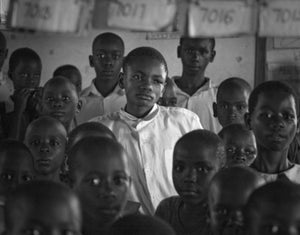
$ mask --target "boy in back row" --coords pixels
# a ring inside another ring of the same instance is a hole
[[[123,65],[123,72],[120,83],[125,90],[127,101],[125,108],[105,116],[95,118],[92,121],[100,122],[110,128],[127,152],[132,181],[131,200],[141,202],[142,212],[148,214],[153,214],[156,207],[162,199],[176,194],[172,180],[172,154],[175,143],[182,135],[193,130],[202,128],[198,117],[193,113],[185,109],[173,107],[160,107],[156,103],[162,94],[166,80],[168,71],[166,62],[161,53],[154,49],[149,47],[141,47],[135,49],[128,54],[124,60]]]

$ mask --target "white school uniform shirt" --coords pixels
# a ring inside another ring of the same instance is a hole
[[[77,123],[80,124],[86,122],[91,119],[95,117],[104,115],[113,112],[117,111],[124,107],[126,103],[126,98],[124,89],[121,89],[118,84],[114,89],[108,96],[104,97],[102,95],[96,88],[93,80],[90,86],[84,89],[81,93],[82,108],[80,112],[76,117]]]
[[[143,118],[136,118],[123,110],[90,120],[99,122],[105,125],[112,130],[118,140],[123,146],[127,153],[130,172],[132,179],[132,184],[130,196],[130,200],[141,203],[141,212],[146,214],[153,215],[160,201],[166,198],[177,194],[173,185],[172,174],[173,150],[176,142],[184,134],[196,129],[203,129],[201,124],[197,115],[190,111],[185,109],[174,107],[162,107],[155,104],[149,114]]]
[[[276,181],[280,174],[284,174],[289,180],[295,183],[296,183],[300,184],[300,165],[296,164],[295,163],[292,167],[287,170],[283,171],[284,172],[274,174],[266,173],[259,172],[257,171],[259,175],[263,178],[264,183],[268,183],[271,182]]]
[[[185,108],[192,111],[197,114],[203,126],[203,128],[211,131],[217,133],[223,128],[219,123],[218,119],[213,116],[213,102],[216,102],[217,86],[213,84],[210,79],[206,78],[205,84],[197,90],[194,94],[190,96],[190,95],[183,91],[176,85],[175,80],[182,78],[178,76],[171,77],[174,81],[177,100],[177,106],[180,107]]]

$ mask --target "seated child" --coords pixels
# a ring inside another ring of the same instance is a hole
[[[123,65],[123,74],[120,82],[121,86],[125,88],[127,103],[124,109],[91,120],[93,121],[100,122],[109,127],[126,150],[133,184],[130,197],[132,201],[141,202],[141,209],[143,213],[152,214],[160,201],[165,198],[176,194],[172,180],[172,151],[177,140],[184,134],[195,129],[202,129],[198,116],[186,109],[174,107],[163,107],[156,104],[163,91],[168,71],[166,61],[160,52],[153,48],[149,47],[140,47],[131,51],[124,60]]]
[[[15,140],[4,140],[0,142],[0,201],[3,202],[7,194],[18,185],[24,182],[31,181],[34,177],[34,172],[32,155],[30,151],[25,144],[19,141]]]
[[[194,234],[207,234],[210,230],[208,219],[207,192],[210,181],[214,175],[223,165],[225,158],[224,147],[221,139],[215,134],[207,130],[196,130],[186,134],[178,140],[174,148],[173,161],[173,179],[174,185],[179,196],[175,196],[164,199],[158,206],[155,215],[170,223],[177,235]]]
[[[43,88],[43,92],[41,102],[41,115],[48,115],[52,117],[57,119],[62,122],[68,132],[70,132],[74,127],[76,125],[75,116],[80,111],[81,107],[81,102],[79,99],[77,91],[75,85],[71,81],[64,77],[60,76],[58,77],[54,77],[47,81]]]
[[[76,195],[67,187],[58,183],[47,181],[32,181],[18,186],[10,196],[5,206],[5,234],[10,235],[18,235],[22,234],[31,235],[41,235],[68,234],[77,235],[81,234],[81,214],[79,201]]]
[[[286,235],[299,234],[300,230],[299,226],[300,222],[300,185],[287,181],[280,181],[280,180],[265,185],[257,190],[250,196],[245,209],[245,219],[247,234],[252,235],[272,235],[276,234],[281,235]]]
[[[167,76],[166,83],[162,97],[159,99],[158,104],[162,105],[163,106],[169,106],[176,107],[177,105],[177,99],[176,95],[175,86],[176,86],[174,80],[173,80],[168,77]]]
[[[91,67],[94,68],[96,76],[92,81],[90,86],[84,89],[81,94],[81,98],[83,102],[82,112],[78,116],[78,124],[86,122],[92,118],[116,111],[125,106],[126,102],[124,91],[119,85],[120,73],[124,56],[124,41],[119,35],[109,32],[98,34],[92,44],[92,55],[89,56],[89,62]]]
[[[39,101],[40,89],[39,89],[42,66],[41,60],[39,56],[36,52],[29,48],[19,48],[12,53],[9,60],[8,76],[12,80],[14,88],[14,93],[11,100],[8,101],[6,112],[7,112],[7,117],[6,115],[4,123],[5,130],[8,136],[23,141],[26,128],[31,121],[35,119],[38,115],[36,108]]]
[[[66,64],[68,65],[63,65],[59,67],[54,71],[53,76],[53,77],[62,76],[68,78],[76,87],[78,95],[79,94],[81,93],[82,87],[82,77],[80,72],[78,68],[73,65],[72,65]]]
[[[68,135],[67,153],[76,143],[77,143],[82,139],[86,137],[94,136],[105,137],[115,140],[116,140],[116,138],[113,133],[109,128],[102,124],[97,122],[87,122],[89,123],[85,123],[81,124],[72,130]]]
[[[65,159],[65,150],[67,139],[67,133],[64,127],[60,121],[48,116],[44,116],[37,119],[30,123],[26,131],[25,139],[25,143],[30,150],[33,156],[33,162],[35,170],[36,178],[42,180],[60,181],[60,174],[62,165]]]
[[[249,113],[246,113],[245,118],[248,128],[251,128],[256,138],[257,148],[257,156],[251,167],[260,173],[267,182],[276,180],[279,174],[284,174],[292,181],[300,183],[300,165],[294,164],[287,159],[289,146],[293,140],[298,129],[298,120],[297,115],[298,105],[298,101],[292,89],[283,83],[278,81],[267,81],[257,86],[250,95],[249,102]]]
[[[158,218],[150,216],[142,215],[128,215],[118,220],[110,227],[108,235],[163,235],[175,235],[174,231],[169,224]]]
[[[108,228],[120,215],[125,207],[131,182],[127,160],[123,147],[114,140],[104,137],[99,137],[87,137],[81,140],[70,150],[68,158],[70,185],[79,196],[82,204],[83,218],[83,235],[92,235],[105,234]]]
[[[248,99],[251,91],[251,87],[246,80],[236,77],[232,77],[225,80],[219,85],[216,98],[216,103],[213,103],[214,117],[217,118],[222,127],[224,127],[230,124],[239,123],[244,124],[244,115],[248,110]]]
[[[234,166],[233,167],[225,168],[221,170],[215,175],[210,184],[208,192],[208,203],[209,207],[211,228],[214,235],[228,235],[243,234],[243,220],[242,211],[251,193],[262,184],[262,180],[256,172],[250,168]]]
[[[218,134],[224,142],[226,153],[226,161],[225,165],[227,166],[238,165],[243,166],[247,166],[251,165],[255,158],[257,153],[256,141],[253,132],[247,128],[244,124],[230,124],[222,129]]]

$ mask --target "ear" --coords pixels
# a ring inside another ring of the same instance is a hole
[[[177,49],[177,58],[181,58],[181,46],[178,46]]]
[[[79,113],[81,111],[82,107],[82,100],[79,99],[78,104],[77,102],[76,112]]]
[[[213,107],[213,115],[216,119],[218,117],[217,112],[217,103],[215,102],[214,101],[212,105]]]
[[[250,131],[252,129],[251,124],[251,116],[249,112],[248,112],[244,114],[244,121],[246,126]]]
[[[89,55],[89,63],[91,67],[95,67],[94,66],[93,56],[91,55]]]
[[[119,85],[121,89],[124,89],[125,88],[124,83],[124,74],[125,73],[121,72],[119,74]]]
[[[210,61],[211,62],[213,62],[216,54],[216,51],[214,49],[211,54]]]

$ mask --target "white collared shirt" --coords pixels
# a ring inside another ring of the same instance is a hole
[[[84,89],[81,93],[82,108],[80,112],[76,117],[77,123],[80,124],[86,122],[91,119],[95,117],[105,115],[105,114],[117,111],[124,107],[126,103],[126,98],[124,90],[117,85],[115,88],[108,96],[104,97],[102,95],[96,88],[93,80],[90,86]]]
[[[217,133],[223,128],[219,123],[218,119],[213,116],[213,102],[216,102],[217,86],[213,85],[210,79],[207,79],[204,85],[197,90],[192,96],[183,91],[177,86],[174,81],[176,95],[177,99],[177,106],[188,109],[192,111],[197,114],[203,126],[203,128],[211,131]],[[178,76],[174,76],[176,77],[172,77],[173,80],[182,79]]]
[[[177,194],[173,186],[172,175],[173,150],[176,142],[184,134],[196,129],[202,129],[202,126],[197,115],[188,110],[175,107],[162,107],[155,104],[151,111],[146,117],[139,119],[122,110],[100,117],[90,120],[100,122],[110,128],[127,152],[132,180],[131,196],[130,200],[140,202],[142,213],[153,215],[155,210],[159,203],[163,199]]]

